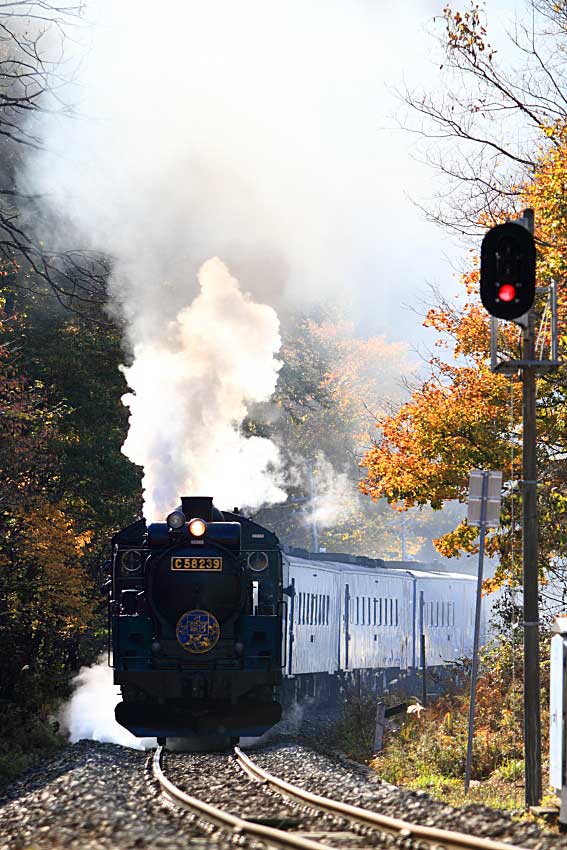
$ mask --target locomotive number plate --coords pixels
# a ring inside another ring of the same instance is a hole
[[[210,571],[219,572],[223,570],[222,557],[171,557],[171,571]]]

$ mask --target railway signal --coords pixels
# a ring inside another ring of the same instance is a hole
[[[483,305],[490,315],[509,321],[514,320],[527,313],[532,307],[535,297],[535,245],[532,233],[519,223],[507,222],[490,229],[483,238],[481,249],[480,292]]]

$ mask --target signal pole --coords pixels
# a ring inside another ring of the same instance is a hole
[[[525,801],[527,806],[538,805],[541,799],[541,738],[538,578],[537,462],[536,399],[535,330],[535,312],[533,308],[527,313],[522,342],[522,360],[528,364],[522,367],[523,420],[522,494],[523,498],[523,603],[524,635],[524,740],[525,762]],[[525,210],[523,215],[526,228],[533,234],[534,230],[534,210]]]
[[[536,263],[533,210],[526,209],[519,220],[495,226],[488,231],[482,242],[480,289],[482,303],[491,316],[491,369],[495,372],[521,376],[522,384],[523,444],[522,465],[523,557],[524,694],[525,801],[527,806],[537,805],[541,798],[541,750],[538,567],[536,380],[538,372],[554,370],[562,365],[558,359],[556,283],[538,289],[539,294],[548,291],[551,305],[551,358],[537,357],[535,336],[536,314],[534,303],[536,292]],[[498,319],[515,322],[523,328],[521,360],[498,360]]]

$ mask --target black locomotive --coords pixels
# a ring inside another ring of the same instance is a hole
[[[183,497],[180,508],[170,513],[165,522],[146,525],[143,520],[133,523],[112,537],[111,576],[108,583],[110,642],[115,683],[121,686],[122,699],[115,711],[117,721],[137,736],[178,737],[229,740],[262,734],[281,718],[279,692],[282,674],[282,554],[276,535],[236,512],[220,512],[209,497]]]

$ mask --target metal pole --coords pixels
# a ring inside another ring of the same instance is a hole
[[[498,362],[498,318],[491,316],[490,321],[490,328],[491,330],[490,337],[491,370],[494,371]]]
[[[427,708],[427,690],[426,667],[426,641],[425,634],[422,633],[420,637],[421,666],[422,670],[422,705]]]
[[[538,547],[536,427],[536,371],[534,367],[524,367],[522,371],[523,399],[523,604],[524,628],[524,740],[525,762],[525,801],[527,806],[538,805],[541,799],[541,741],[538,584]],[[523,332],[523,345],[522,360],[535,361],[535,310],[530,310],[526,327]],[[525,210],[524,217],[528,231],[534,232],[533,210]]]
[[[558,327],[557,304],[557,282],[553,279],[550,286],[551,308],[552,319],[551,326],[551,358],[554,362],[558,360]]]
[[[475,616],[473,654],[471,680],[467,749],[464,790],[468,794],[471,777],[472,765],[474,722],[477,678],[478,674],[478,662],[480,635],[480,628],[482,597],[483,567],[485,544],[488,489],[489,472],[483,471],[482,476],[482,494],[480,524],[480,540]]]
[[[420,659],[422,678],[422,704],[425,708],[427,705],[427,681],[426,677],[427,673],[426,662],[426,640],[424,630],[424,591],[420,591],[420,612],[419,616],[420,630]]]
[[[317,502],[313,470],[313,464],[309,462],[309,473],[310,491],[312,526],[312,550],[315,554],[319,552],[318,534],[316,515],[316,506]]]

